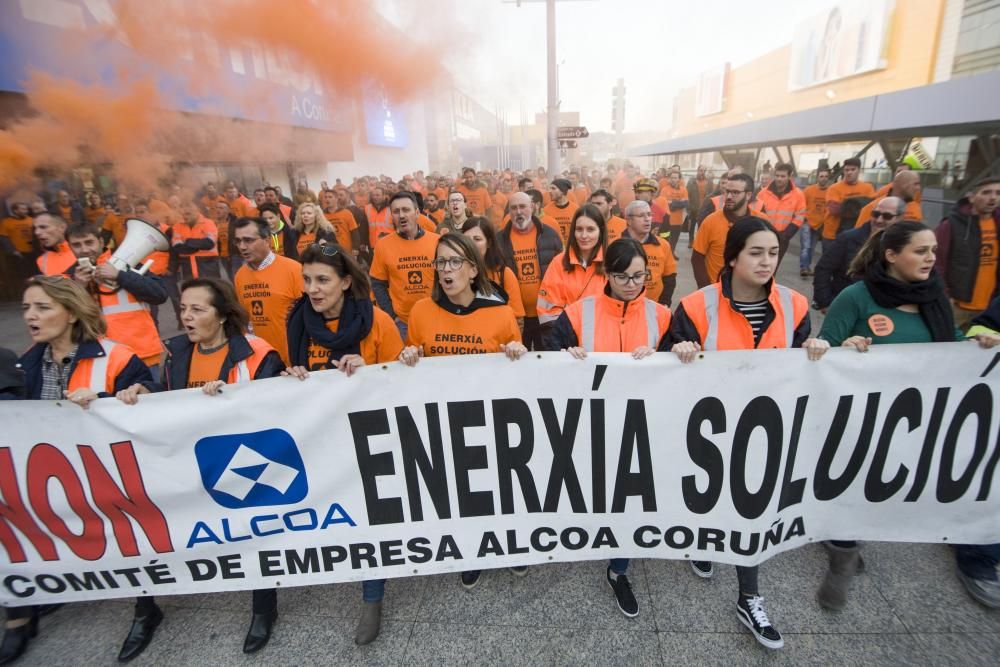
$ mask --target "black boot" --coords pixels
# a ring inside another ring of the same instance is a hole
[[[270,638],[273,626],[277,618],[278,614],[277,610],[265,613],[253,613],[249,629],[244,642],[243,652],[247,654],[255,653],[267,645]]]
[[[159,607],[154,604],[151,610],[141,616],[135,616],[130,630],[123,644],[118,657],[118,662],[127,662],[139,656],[145,649],[153,638],[155,630],[163,618],[163,614]]]
[[[37,635],[38,619],[37,613],[26,623],[14,628],[6,628],[3,636],[2,645],[0,645],[0,665],[4,665],[12,662],[24,654],[30,639]]]

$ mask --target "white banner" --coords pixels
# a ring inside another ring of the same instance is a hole
[[[812,363],[801,350],[708,353],[687,367],[669,353],[639,361],[608,353],[577,362],[564,353],[532,354],[515,363],[496,355],[424,359],[414,369],[397,364],[368,367],[349,379],[336,371],[229,386],[216,398],[191,390],[145,396],[133,407],[106,398],[85,411],[66,402],[3,402],[0,444],[0,600],[6,605],[95,598],[292,586],[609,557],[696,559],[750,565],[802,544],[830,538],[983,544],[1000,541],[1000,502],[993,491],[1000,450],[999,354],[968,343],[874,347],[867,355],[839,349]]]

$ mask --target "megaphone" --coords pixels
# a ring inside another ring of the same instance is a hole
[[[120,271],[135,271],[141,274],[145,273],[152,264],[154,260],[143,261],[154,251],[167,251],[170,247],[167,238],[155,227],[139,218],[128,218],[125,223],[127,231],[123,241],[108,260],[114,266]]]

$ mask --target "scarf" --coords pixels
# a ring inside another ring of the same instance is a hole
[[[879,262],[868,268],[864,276],[864,282],[874,301],[883,308],[896,308],[902,305],[917,305],[921,316],[931,333],[934,342],[952,342],[956,340],[953,313],[940,276],[934,270],[927,280],[915,282],[904,282],[891,277]]]
[[[308,366],[308,351],[311,342],[330,350],[329,360],[339,360],[347,354],[359,354],[361,341],[368,336],[373,326],[374,312],[373,306],[369,300],[359,300],[349,295],[345,295],[337,332],[330,332],[322,315],[314,310],[307,295],[297,301],[289,315],[287,323],[287,332],[291,365],[296,366]]]

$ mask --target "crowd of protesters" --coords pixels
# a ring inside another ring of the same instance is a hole
[[[692,364],[701,351],[800,348],[817,363],[831,345],[866,351],[871,345],[974,340],[983,348],[1000,344],[998,281],[1000,178],[987,178],[971,186],[943,221],[922,221],[919,175],[903,167],[881,191],[860,179],[861,162],[849,158],[836,173],[822,164],[812,184],[800,189],[792,164],[775,164],[763,188],[738,166],[715,178],[703,167],[685,181],[678,166],[644,175],[631,164],[548,175],[544,169],[477,171],[469,167],[454,175],[417,172],[397,180],[368,176],[314,191],[301,181],[289,198],[277,185],[245,190],[235,181],[106,198],[89,191],[78,201],[62,190],[51,200],[11,201],[0,227],[0,246],[23,281],[24,320],[34,345],[22,356],[4,355],[5,398],[70,400],[83,406],[108,395],[133,404],[149,392],[194,388],[214,396],[224,384],[285,375],[307,381],[311,372],[337,368],[349,376],[366,364],[399,361],[410,366],[429,356],[502,353],[515,360],[531,349],[565,352],[579,359],[592,352],[622,352],[639,359],[667,351]],[[988,607],[1000,608],[999,545],[956,546],[957,575],[974,599]],[[831,611],[844,608],[853,578],[863,561],[856,541],[827,542],[829,569],[817,588],[818,603]],[[765,567],[738,567],[737,617],[763,646],[780,649],[784,640],[769,619],[758,589],[758,571]],[[108,261],[130,233],[130,218],[157,229],[168,246],[149,255],[141,272]],[[164,615],[153,598],[140,598],[119,659],[129,661],[144,651]],[[22,656],[45,608],[23,607],[9,610],[0,663]],[[244,651],[254,653],[267,645],[277,613],[275,590],[256,591]],[[363,608],[354,640],[363,645],[379,636],[385,580],[363,581]],[[775,281],[775,274],[795,235],[800,235],[800,275],[814,278],[810,299]],[[608,564],[606,579],[619,610],[630,618],[640,613],[627,576],[628,560],[616,559]],[[159,308],[171,308],[181,334],[161,344]],[[699,289],[675,299],[678,272],[690,271]],[[713,577],[713,563],[693,560],[689,567],[700,578]],[[818,335],[811,332],[810,309],[826,314]],[[678,262],[678,244],[686,233],[691,262]],[[462,573],[462,586],[474,589],[482,573]]]

